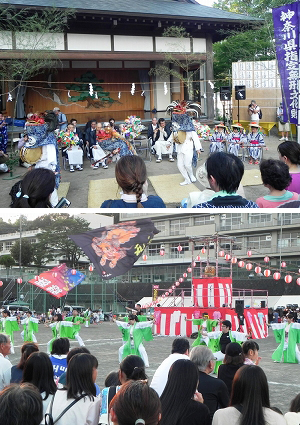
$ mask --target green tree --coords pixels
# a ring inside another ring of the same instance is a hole
[[[12,256],[8,254],[7,254],[0,257],[0,265],[2,265],[7,268],[11,267],[16,264]]]
[[[31,264],[33,260],[33,249],[32,245],[29,240],[22,238],[21,245],[21,265],[23,266],[27,266]],[[10,251],[11,255],[16,262],[16,263],[20,265],[19,263],[20,259],[20,240],[17,240],[13,245]]]

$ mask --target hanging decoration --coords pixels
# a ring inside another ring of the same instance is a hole
[[[92,83],[89,83],[89,94],[92,98],[93,96],[94,91]]]
[[[260,272],[261,274],[261,267],[257,266],[256,268],[255,266],[255,273],[259,274]]]
[[[167,95],[168,91],[168,87],[166,82],[164,82],[164,95]]]
[[[183,277],[186,278],[187,277],[187,273],[183,273]]]
[[[282,275],[278,272],[275,272],[273,275],[274,280],[279,280],[281,276]]]
[[[287,284],[288,282],[288,284],[292,282],[292,278],[293,279],[291,275],[286,275],[284,279]]]
[[[231,257],[230,254],[226,254],[225,256],[225,260],[228,261],[232,258]]]
[[[253,267],[253,265],[251,263],[247,263],[246,266],[246,268],[249,272]]]
[[[206,253],[206,249],[204,247],[201,249],[201,253],[204,254]],[[197,258],[199,257],[199,261],[200,260],[200,256],[199,255]]]
[[[250,257],[252,256],[252,251],[250,250],[247,251],[247,256]]]
[[[4,286],[3,285],[3,281],[0,281],[0,287]]]
[[[300,278],[297,278],[296,282],[299,287],[300,285]]]
[[[187,270],[188,273],[191,273],[192,272],[192,268],[190,267],[188,267]]]
[[[265,277],[269,277],[271,275],[271,271],[269,269],[265,269],[267,270],[264,270],[264,275]]]
[[[236,264],[238,260],[237,259],[236,257],[232,257],[231,262],[233,263],[231,264]]]
[[[179,282],[181,283],[185,280],[182,278],[183,277],[179,278]]]
[[[17,281],[18,284],[22,284],[22,278],[18,278]]]
[[[165,252],[162,248],[160,251],[160,256],[164,256],[165,254]]]
[[[281,267],[284,268],[287,266],[286,262],[284,261],[281,262]]]
[[[143,258],[144,261],[148,260],[146,259],[148,258],[146,254],[144,254],[142,258]]]
[[[131,88],[131,95],[134,95],[135,93],[135,83],[132,83]]]
[[[241,268],[243,268],[245,265],[244,260],[243,262],[242,260],[238,262],[238,266]]]
[[[180,244],[177,246],[177,251],[180,252],[181,252],[183,248],[182,247]]]
[[[221,252],[220,250],[218,254],[219,256],[220,257],[224,257],[225,255],[225,253],[222,249]]]
[[[201,259],[200,255],[199,254],[196,258],[197,261],[200,261]]]
[[[93,264],[90,264],[89,267],[89,271],[92,272],[93,272],[94,268]]]
[[[264,257],[264,262],[269,262],[270,260],[271,259],[267,256]]]
[[[176,280],[175,285],[177,288],[180,284],[180,282],[178,281],[177,282]]]
[[[72,269],[71,272],[72,275],[76,275],[77,272],[76,269]]]

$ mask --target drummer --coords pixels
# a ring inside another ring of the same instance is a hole
[[[82,171],[83,169],[82,164],[83,166],[83,152],[78,135],[74,133],[74,124],[69,123],[65,131],[60,131],[58,137],[58,141],[62,147],[62,157],[68,157],[70,168],[70,172],[75,172],[74,165],[77,170]]]

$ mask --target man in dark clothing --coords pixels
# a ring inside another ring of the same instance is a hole
[[[89,149],[89,152],[91,156],[92,154],[91,152],[92,146],[96,145],[96,128],[97,122],[96,120],[92,120],[91,123],[90,128],[87,128],[86,132],[85,130],[85,139],[86,145]]]
[[[210,376],[215,366],[215,357],[211,350],[205,346],[196,346],[191,351],[190,356],[190,360],[195,363],[199,371],[199,379],[198,390],[202,395],[204,400],[204,404],[206,404],[210,411],[211,419],[217,409],[227,407],[229,403],[229,395],[228,390],[224,382],[217,378]]]

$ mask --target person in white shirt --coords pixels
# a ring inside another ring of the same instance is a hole
[[[9,360],[5,358],[10,352],[11,347],[11,343],[9,338],[8,336],[4,334],[0,334],[0,391],[2,391],[6,386],[10,384],[12,363]]]
[[[163,118],[159,118],[158,123],[159,127],[154,130],[154,134],[153,135],[155,143],[154,147],[156,151],[157,157],[156,163],[157,161],[158,163],[162,161],[162,154],[168,154],[169,156],[169,160],[170,162],[174,162],[173,153],[173,140],[168,137],[168,133],[165,129],[166,122]]]
[[[256,124],[260,124],[259,123],[260,118],[259,117],[260,107],[257,105],[255,100],[252,100],[250,105],[248,107],[248,113],[250,117],[250,122],[255,122]]]

